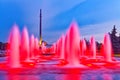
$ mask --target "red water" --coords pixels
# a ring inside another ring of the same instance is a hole
[[[30,52],[29,41],[29,37],[28,32],[26,27],[25,26],[22,32],[21,40],[20,51],[20,57],[22,61],[30,61]]]
[[[112,61],[112,49],[111,42],[109,34],[105,34],[104,39],[103,45],[104,51],[104,55],[105,61],[110,62]]]
[[[84,40],[80,40],[80,49],[81,53],[80,51],[80,56],[82,57],[86,56],[86,52],[87,48],[85,40],[83,39]]]
[[[63,60],[59,63],[63,63],[66,67],[81,67],[79,68],[87,67],[83,65],[83,61],[84,60],[80,58],[82,57],[88,57],[89,59],[89,55],[85,55],[88,54],[87,52],[89,49],[89,54],[92,55],[92,59],[97,59],[96,50],[96,45],[95,38],[93,37],[91,37],[90,42],[90,48],[88,49],[86,43],[86,42],[83,38],[83,40],[80,39],[80,35],[78,26],[76,22],[72,22],[69,29],[68,30],[65,36],[63,35],[58,39],[56,43],[52,44],[54,45],[50,47],[52,48],[47,48],[44,43],[42,45],[40,50],[39,47],[39,43],[38,38],[34,38],[34,35],[31,35],[30,40],[28,33],[27,28],[24,28],[20,39],[20,35],[19,30],[17,25],[14,25],[12,31],[11,31],[9,39],[10,43],[10,51],[9,58],[8,63],[9,61],[9,66],[13,68],[16,67],[21,67],[20,61],[21,62],[25,62],[23,61],[30,62],[31,62],[31,59],[36,59],[40,58],[40,55],[41,53],[46,54],[47,52],[52,53],[54,52],[55,56],[55,57],[52,56],[51,58],[55,58],[56,57],[58,60],[61,59]],[[112,53],[111,48],[112,50],[110,38],[109,34],[106,34],[104,38],[103,46],[103,50],[104,56],[105,61],[110,62],[112,61]],[[89,63],[91,67],[92,64]],[[88,62],[86,61],[84,61],[84,62]],[[101,52],[100,54],[102,54]],[[44,55],[43,57],[45,57]],[[64,64],[65,63],[67,64]]]
[[[81,64],[80,63],[80,59],[79,61],[80,57],[80,46],[79,48],[80,38],[79,31],[77,30],[79,30],[77,25],[74,21],[70,26],[70,27],[66,36],[65,41],[65,45],[66,49],[65,53],[66,55],[66,59],[68,63],[66,66],[71,67],[86,67],[84,66]]]
[[[35,41],[33,33],[30,38],[30,44],[29,42],[30,46],[30,58],[33,59],[35,58],[34,51],[34,47],[35,43],[34,39]]]
[[[91,37],[90,42],[90,48],[93,60],[94,59],[96,59],[96,45],[95,38],[93,37]]]
[[[10,52],[8,58],[8,64],[10,68],[14,68],[21,67],[20,60],[20,48],[19,50],[20,46],[20,35],[19,30],[17,25],[15,24],[12,29],[10,35],[9,39],[10,47]]]
[[[65,59],[64,48],[65,46],[64,45],[65,37],[66,36],[62,35],[60,41],[60,59]]]

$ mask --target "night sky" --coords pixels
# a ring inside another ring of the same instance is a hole
[[[0,0],[0,41],[5,42],[6,42],[10,31],[13,25],[16,24],[19,26],[20,31],[22,31],[23,27],[26,26],[27,26],[29,33],[29,35],[33,34],[36,36],[34,37],[39,37],[39,10],[42,9],[42,19],[43,39],[48,42],[51,43],[55,42],[63,33],[65,33],[72,21],[76,21],[79,26],[79,30],[80,32],[81,38],[85,38],[84,37],[88,39],[91,37],[89,36],[94,36],[96,40],[102,42],[104,34],[111,31],[115,23],[117,30],[118,33],[120,33],[120,0]]]

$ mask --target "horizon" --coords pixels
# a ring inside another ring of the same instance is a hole
[[[52,0],[46,1],[48,0],[38,0],[34,1],[30,0],[23,1],[25,0],[0,0],[0,13],[1,11],[0,20],[0,27],[1,25],[0,33],[0,42],[7,42],[7,40],[9,33],[11,29],[15,22],[19,27],[21,33],[24,26],[27,26],[29,32],[29,36],[32,34],[39,38],[39,10],[42,9],[42,32],[43,40],[49,42],[47,43],[51,43],[56,42],[56,41],[61,35],[66,33],[66,31],[69,27],[72,21],[75,20],[79,26],[79,30],[81,39],[85,37],[88,41],[92,35],[93,36],[94,36],[96,40],[97,41],[102,42],[103,38],[105,33],[111,32],[112,28],[113,30],[113,25],[116,25],[117,31],[119,34],[120,30],[120,9],[119,11],[120,4],[119,6],[120,2],[119,0],[112,1],[114,0],[95,0],[97,1],[89,0],[80,0],[76,1],[70,0],[63,1],[59,0],[58,1],[54,0],[50,1]]]

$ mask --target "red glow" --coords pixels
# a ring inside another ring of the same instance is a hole
[[[6,69],[7,68],[6,63],[0,63],[0,69]]]
[[[23,67],[35,67],[35,62],[22,62]]]
[[[107,63],[111,61],[113,61],[111,53],[111,43],[109,38],[110,38],[108,34],[105,36],[103,46],[102,44],[102,48],[101,46],[102,51],[101,53],[104,58],[100,58],[99,60],[96,52],[96,45],[95,40],[92,36],[91,41],[91,43],[86,46],[86,40],[80,41],[79,31],[77,24],[74,22],[73,22],[70,27],[70,28],[67,33],[65,37],[65,39],[60,38],[57,42],[55,46],[55,51],[54,50],[54,48],[48,48],[43,44],[41,47],[41,49],[39,49],[38,40],[34,38],[34,36],[31,37],[30,44],[29,42],[29,38],[27,30],[23,32],[21,39],[20,38],[19,30],[16,27],[14,31],[13,29],[12,36],[10,38],[10,46],[9,44],[7,48],[10,49],[10,54],[8,56],[10,57],[8,61],[10,66],[8,67],[12,68],[16,68],[27,67],[27,68],[31,67],[35,67],[36,63],[38,63],[42,61],[43,60],[52,60],[53,58],[57,58],[55,59],[60,60],[58,65],[61,66],[66,65],[68,64],[71,68],[71,66],[74,67],[79,66],[81,69],[81,66],[82,64],[87,66],[90,67],[94,68],[98,67],[97,64],[98,63],[105,63],[105,64],[101,65],[106,67],[116,65],[113,63]],[[28,61],[28,57],[30,61],[32,59],[36,62],[23,62],[27,59]],[[6,67],[6,64],[0,64],[0,67]],[[62,48],[63,45],[65,49]],[[51,54],[54,52],[55,54]],[[94,52],[94,56],[93,58],[93,54]],[[71,71],[71,73],[75,73],[73,72]],[[65,42],[64,44],[61,43]],[[40,56],[39,58],[37,57]],[[19,53],[20,51],[20,55]]]
[[[80,76],[81,73],[79,69],[71,69],[66,72],[69,74],[67,74],[62,77],[63,79],[61,80],[81,80],[81,74]]]
[[[59,62],[58,66],[62,66],[68,64],[68,62],[64,60],[60,60],[60,64]]]
[[[116,65],[116,63],[108,62],[106,62],[104,66],[107,67],[112,67]]]
[[[40,61],[38,58],[35,62],[39,63]]]
[[[91,64],[87,64],[87,66],[91,67],[93,65]]]
[[[36,64],[31,63],[28,65],[33,66]]]
[[[21,75],[9,72],[7,79],[8,80],[40,80],[40,77],[35,75]]]

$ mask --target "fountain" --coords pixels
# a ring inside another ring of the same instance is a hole
[[[28,32],[26,27],[24,27],[22,34],[21,40],[21,44],[20,55],[21,61],[29,62],[30,60],[30,52],[29,43],[29,39]]]
[[[8,66],[11,68],[20,68],[21,67],[20,60],[20,49],[19,51],[20,45],[20,35],[19,30],[17,25],[15,24],[12,29],[11,33],[10,34],[9,40],[10,46],[10,52],[8,58]]]
[[[55,56],[57,58],[61,57],[60,56],[60,46],[61,48],[60,44],[61,46],[60,39],[58,39],[56,43],[56,50],[55,53],[56,51]]]
[[[33,37],[35,36],[33,35],[32,34],[29,40],[28,32],[26,28],[23,29],[22,36],[20,36],[19,30],[17,26],[18,25],[14,25],[9,37],[10,48],[10,52],[8,56],[8,63],[3,66],[1,62],[0,65],[0,69],[4,67],[6,67],[6,70],[10,71],[10,73],[18,73],[23,74],[23,73],[27,74],[31,74],[29,73],[33,74],[31,75],[38,74],[41,72],[48,72],[46,73],[51,75],[51,74],[52,70],[54,75],[54,73],[60,75],[60,73],[63,74],[65,80],[71,79],[74,80],[84,79],[86,77],[82,76],[79,76],[80,74],[84,74],[93,75],[93,73],[98,75],[100,75],[96,73],[99,72],[104,73],[110,70],[112,72],[114,72],[111,68],[117,69],[117,67],[120,67],[120,63],[116,61],[113,61],[112,53],[112,49],[111,42],[109,34],[105,34],[103,44],[103,56],[99,54],[100,58],[99,60],[98,58],[95,39],[96,38],[92,37],[91,36],[89,48],[89,54],[91,55],[87,55],[88,53],[87,54],[88,45],[86,45],[86,43],[85,39],[82,39],[81,41],[80,37],[77,24],[74,22],[73,21],[65,36],[63,35],[58,39],[56,43],[53,44],[50,48],[46,47],[44,43],[42,45],[40,49],[39,50],[38,39]],[[50,49],[50,53],[52,53],[56,56],[54,56],[51,54],[48,55],[46,51]],[[91,79],[98,78],[93,76],[88,79]],[[10,79],[14,78],[13,74],[11,74],[12,78]],[[36,66],[31,68],[29,66]],[[40,54],[40,52],[42,48],[42,52]],[[18,80],[20,75],[18,74]],[[113,79],[110,77],[110,78],[108,77],[109,79]],[[40,76],[42,75],[44,74],[40,74]],[[106,79],[108,79],[107,78],[103,77]],[[38,61],[38,62],[36,61],[37,59]],[[83,72],[83,73],[80,72],[83,71]],[[15,70],[10,70],[13,69]],[[87,71],[86,70],[88,69],[88,71]],[[72,77],[74,76],[75,78]],[[104,59],[103,57],[104,55]],[[24,63],[25,61],[25,65]],[[8,66],[8,70],[7,68]]]
[[[65,37],[64,47],[65,46],[64,52],[65,58],[66,63],[68,63],[68,60],[66,60],[70,57],[68,57],[69,51],[69,31],[68,31]]]
[[[56,44],[54,42],[51,48],[51,52],[53,53],[56,53]]]
[[[80,40],[79,30],[77,25],[76,22],[72,22],[72,23],[66,34],[61,36],[60,37],[51,47],[46,46],[42,40],[42,31],[41,33],[42,28],[41,13],[41,9],[40,12],[40,46],[38,43],[38,38],[35,38],[34,35],[31,35],[30,40],[28,33],[27,28],[23,29],[22,35],[21,36],[17,25],[16,24],[14,25],[10,34],[8,42],[9,42],[10,46],[7,57],[6,56],[4,61],[3,63],[0,58],[0,62],[0,80],[27,80],[119,80],[120,78],[120,58],[116,56],[114,60],[113,61],[111,40],[109,34],[105,34],[104,39],[102,44],[102,48],[101,52],[97,50],[96,41],[95,43],[95,38],[93,37],[90,38],[90,44],[89,42],[87,43],[85,39]],[[113,35],[117,32],[114,25],[114,30],[112,31]],[[34,66],[35,67],[30,67],[30,66]]]
[[[105,34],[104,39],[103,47],[104,49],[104,58],[106,62],[112,62],[112,49],[111,42],[109,34]]]
[[[84,39],[80,41],[80,49],[81,53],[80,57],[86,57],[87,56],[86,53],[87,48],[85,40]]]
[[[58,60],[60,65],[62,65],[63,68],[85,68],[89,65],[90,68],[94,63],[102,61],[102,57],[101,60],[98,59],[96,53],[96,45],[95,38],[93,37],[91,37],[90,42],[90,53],[92,56],[90,57],[87,52],[87,48],[86,41],[84,39],[80,40],[80,38],[77,24],[74,22],[73,21],[65,36],[63,35],[58,39],[56,43],[54,43],[52,47],[50,49],[51,52],[49,53],[55,53],[55,56],[45,56],[46,54],[46,52],[49,48],[46,47],[44,43],[43,43],[41,47],[42,53],[44,55],[40,55],[39,51],[38,39],[31,35],[30,40],[29,39],[28,32],[26,28],[24,28],[22,33],[21,40],[20,37],[19,31],[16,25],[14,27],[12,32],[11,30],[10,39],[10,49],[11,53],[8,60],[10,68],[11,67],[21,67],[21,64],[19,63],[23,62],[34,62],[36,60],[40,60],[36,63],[42,62],[41,61]],[[106,62],[113,62],[112,58],[111,45],[109,34],[106,34],[104,38],[103,48],[104,54],[104,58]],[[17,47],[13,48],[15,44],[15,46]],[[15,58],[15,59],[13,58],[14,56]],[[24,64],[22,63],[22,64],[23,66]],[[97,65],[99,64],[94,64]],[[98,60],[100,61],[97,61]]]
[[[34,43],[35,45],[34,40],[34,35],[31,35],[30,40],[30,44],[29,42],[30,46],[30,58],[33,59],[34,59]]]
[[[66,59],[68,63],[66,66],[67,67],[79,67],[80,68],[87,67],[81,64],[80,63],[80,59],[79,61],[80,57],[80,49],[79,45],[80,41],[78,28],[76,23],[74,21],[70,26],[70,28],[66,36],[65,46],[66,44],[65,48],[66,46],[66,52],[65,50],[66,54],[65,52],[66,56],[67,59]]]
[[[90,47],[93,60],[94,59],[96,59],[96,43],[94,37],[91,37],[90,42]]]
[[[60,45],[61,43],[60,50],[60,59],[65,59],[64,48],[64,40],[65,42],[64,38],[65,38],[63,34],[60,40]]]

